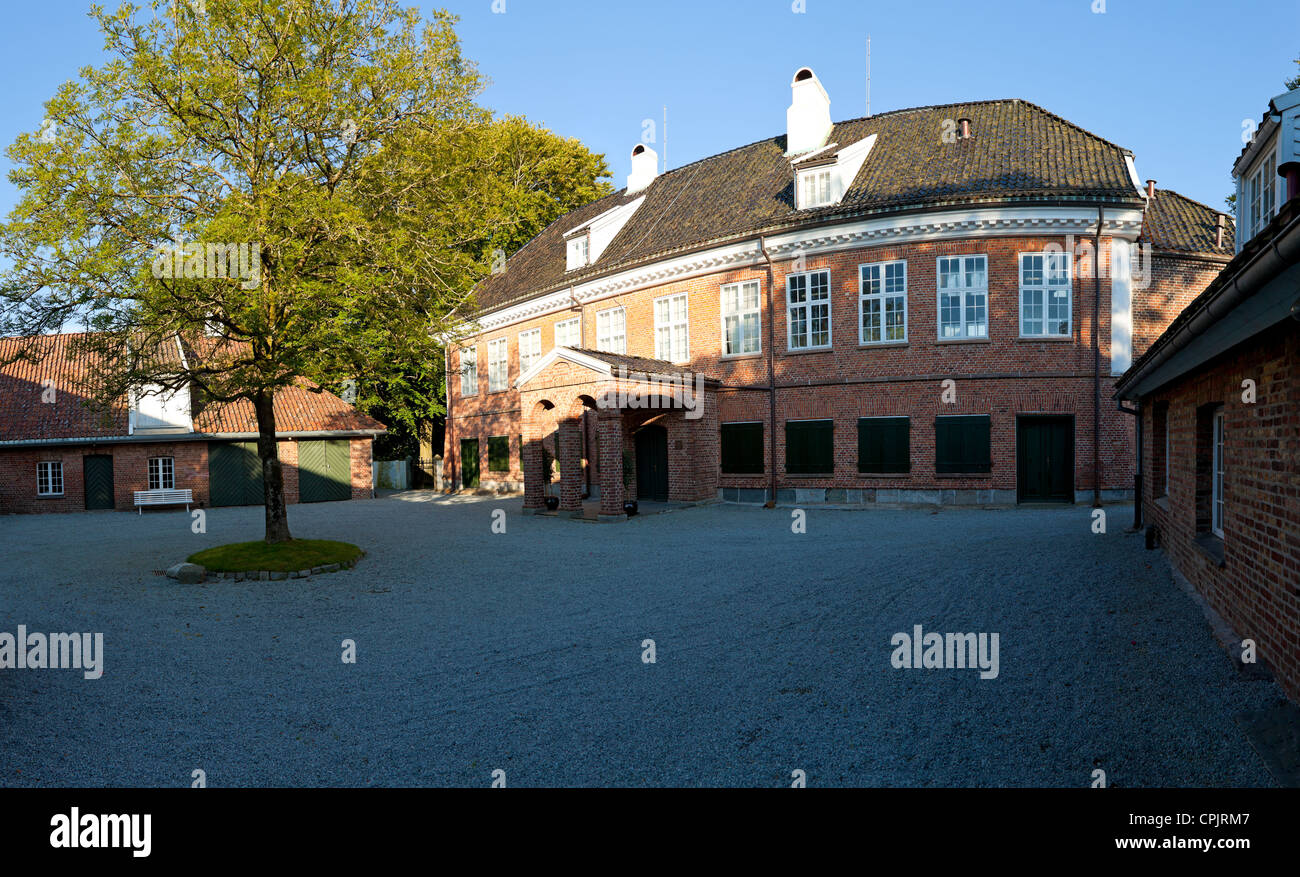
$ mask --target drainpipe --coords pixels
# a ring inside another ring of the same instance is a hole
[[[765,237],[759,236],[760,250],[766,262],[768,328],[767,351],[767,364],[769,375],[768,393],[769,397],[770,430],[768,438],[769,448],[769,499],[765,504],[765,508],[775,508],[776,484],[775,445],[776,419],[776,389],[774,367],[774,325],[773,294],[774,274],[773,263],[765,244]]]
[[[450,391],[451,383],[450,379],[451,345],[444,340],[444,397],[446,401],[446,412],[444,430],[444,450],[443,457],[444,467],[442,479],[442,490],[446,493],[450,475],[452,454],[450,452],[450,438],[446,427],[453,422],[452,407],[452,395]],[[460,461],[458,453],[455,458],[458,467]]]
[[[1094,300],[1092,334],[1092,341],[1094,364],[1093,386],[1094,392],[1093,452],[1093,508],[1101,508],[1100,475],[1100,391],[1101,371],[1099,341],[1100,295],[1101,285],[1100,262],[1101,235],[1104,217],[1104,207],[1098,203],[1097,208],[1098,221],[1094,243]]]
[[[1125,407],[1122,400],[1117,400],[1117,407],[1119,411],[1136,417],[1136,449],[1134,491],[1134,519],[1131,532],[1136,532],[1141,529],[1143,517],[1143,453],[1144,429],[1141,402],[1137,401],[1132,409]]]

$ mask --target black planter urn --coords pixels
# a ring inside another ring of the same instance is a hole
[[[550,511],[554,511],[558,509],[560,502],[560,498],[555,496],[546,496],[544,500],[546,508]]]
[[[636,500],[627,500],[623,505],[624,513],[630,517],[638,514],[638,504]]]

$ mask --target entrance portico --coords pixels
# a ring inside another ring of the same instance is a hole
[[[598,492],[600,520],[623,520],[625,500],[639,498],[687,502],[714,499],[718,489],[718,422],[715,380],[665,361],[557,346],[518,378],[522,426],[525,514],[545,510],[548,491],[559,498],[560,514],[582,517],[582,499]],[[559,465],[558,490],[551,489],[551,473],[546,471],[550,459]]]

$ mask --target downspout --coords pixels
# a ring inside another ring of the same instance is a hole
[[[1101,371],[1099,341],[1100,298],[1101,286],[1100,261],[1101,235],[1104,217],[1104,206],[1097,204],[1098,222],[1095,234],[1094,247],[1094,302],[1092,328],[1092,341],[1094,364],[1093,388],[1094,393],[1093,452],[1093,508],[1101,508],[1100,469],[1100,389]]]
[[[449,470],[452,456],[450,452],[451,438],[448,434],[447,425],[452,423],[452,395],[450,391],[451,382],[449,376],[451,360],[451,345],[444,342],[444,397],[446,401],[446,413],[444,429],[444,444],[443,461],[444,465],[442,477],[442,488],[445,493],[450,476]],[[457,464],[460,456],[456,456]]]
[[[769,408],[769,416],[770,428],[768,437],[769,449],[769,493],[768,500],[765,504],[765,508],[775,508],[776,484],[775,438],[776,426],[776,388],[774,368],[774,324],[773,295],[774,273],[772,260],[765,244],[765,237],[759,236],[760,250],[766,262],[768,328],[767,353]]]
[[[1132,409],[1125,407],[1122,400],[1117,400],[1117,407],[1119,411],[1136,417],[1136,449],[1134,491],[1134,519],[1131,532],[1137,532],[1142,527],[1143,513],[1143,476],[1144,426],[1141,402],[1137,401]]]

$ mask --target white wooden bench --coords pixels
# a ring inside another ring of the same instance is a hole
[[[153,489],[155,490],[134,491],[134,503],[141,515],[144,506],[179,504],[185,504],[188,513],[189,505],[193,502],[191,489]]]

